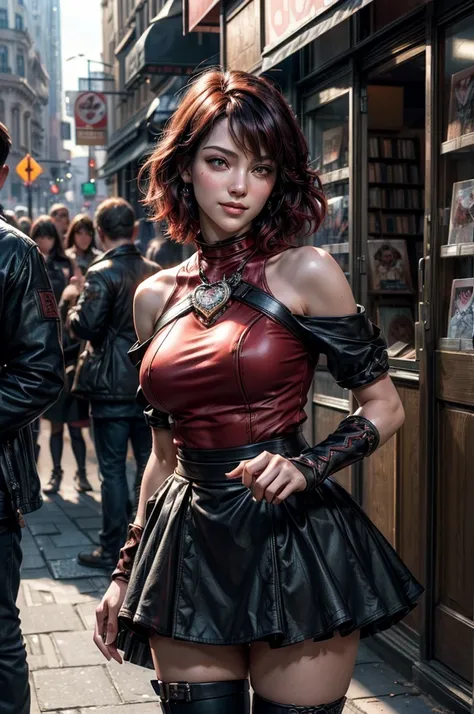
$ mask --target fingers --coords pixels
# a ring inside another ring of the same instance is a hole
[[[242,476],[243,472],[243,469],[246,462],[245,461],[241,461],[237,467],[231,471],[230,472],[226,472],[225,475],[230,479],[235,479]]]
[[[122,662],[122,658],[117,649],[115,643],[118,632],[118,622],[117,613],[109,608],[107,601],[103,601],[98,607],[96,611],[96,621],[94,631],[93,640],[95,644],[108,661],[114,658],[120,665]]]
[[[243,485],[250,489],[253,497],[256,501],[266,500],[268,503],[279,504],[293,492],[303,491],[306,486],[306,482],[300,471],[293,466],[284,456],[264,451],[252,460],[241,461],[237,467],[225,475],[229,478],[234,479],[241,478]]]

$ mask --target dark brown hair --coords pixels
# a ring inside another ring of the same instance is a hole
[[[40,215],[32,224],[30,236],[33,240],[37,241],[38,238],[45,237],[52,237],[54,240],[53,253],[58,257],[65,257],[64,251],[59,234],[51,217],[47,215]]]
[[[181,243],[187,243],[196,238],[199,232],[197,205],[193,194],[186,201],[181,194],[184,184],[179,170],[191,163],[199,146],[220,119],[228,117],[231,138],[244,152],[259,155],[262,148],[278,163],[278,177],[270,199],[270,208],[264,208],[253,224],[257,240],[265,251],[272,244],[292,244],[317,230],[326,213],[326,203],[319,178],[309,164],[307,143],[294,115],[279,90],[267,80],[244,72],[231,71],[225,72],[215,69],[204,72],[192,82],[180,105],[170,120],[154,152],[140,173],[149,172],[149,180],[145,203],[152,210],[154,221],[167,221],[170,237]]]
[[[102,202],[98,207],[95,214],[95,220],[96,226],[102,230],[107,238],[111,240],[128,239],[133,238],[135,227],[135,213],[131,205],[125,200],[121,198],[109,198]]]
[[[92,240],[88,250],[95,246],[95,231],[92,219],[86,214],[77,214],[72,220],[67,231],[65,241],[68,248],[74,247],[74,239],[77,232],[83,229],[87,231],[91,236]]]
[[[0,168],[5,164],[11,150],[12,142],[9,132],[6,126],[2,123],[0,123]]]

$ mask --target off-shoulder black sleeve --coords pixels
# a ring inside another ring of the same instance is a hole
[[[341,387],[351,390],[367,385],[374,381],[388,371],[389,367],[386,343],[379,328],[368,319],[364,308],[358,305],[358,313],[340,317],[310,317],[302,316],[296,318],[309,334],[307,335],[317,351],[326,355],[329,370],[336,381]]]

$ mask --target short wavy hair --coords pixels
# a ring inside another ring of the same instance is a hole
[[[65,243],[69,249],[70,248],[74,247],[74,240],[77,232],[83,229],[91,235],[92,240],[88,250],[91,250],[95,245],[95,231],[92,219],[87,214],[81,213],[83,214],[78,214],[72,219],[65,237]]]
[[[218,121],[227,116],[232,139],[244,152],[259,155],[262,148],[278,165],[277,180],[269,202],[253,222],[257,241],[265,252],[275,245],[294,245],[317,230],[326,213],[326,202],[317,172],[310,167],[307,143],[298,122],[279,90],[269,80],[243,72],[212,69],[204,72],[192,81],[178,108],[169,121],[153,153],[141,170],[140,179],[147,175],[148,183],[144,203],[151,211],[154,221],[166,221],[170,237],[180,243],[188,243],[196,239],[200,231],[197,206],[193,191],[187,199],[181,194],[184,184],[180,171],[192,162],[200,144],[209,134]]]

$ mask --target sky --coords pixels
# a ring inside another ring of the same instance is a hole
[[[78,84],[78,77],[87,77],[87,63],[85,58],[81,58],[65,61],[70,57],[81,54],[92,60],[102,60],[102,16],[100,0],[60,0],[61,8],[63,92],[77,90]],[[65,142],[65,148],[73,150],[73,155],[79,156],[87,153],[87,147],[77,147],[71,142]],[[101,67],[97,64],[91,66],[91,70],[100,71]]]

